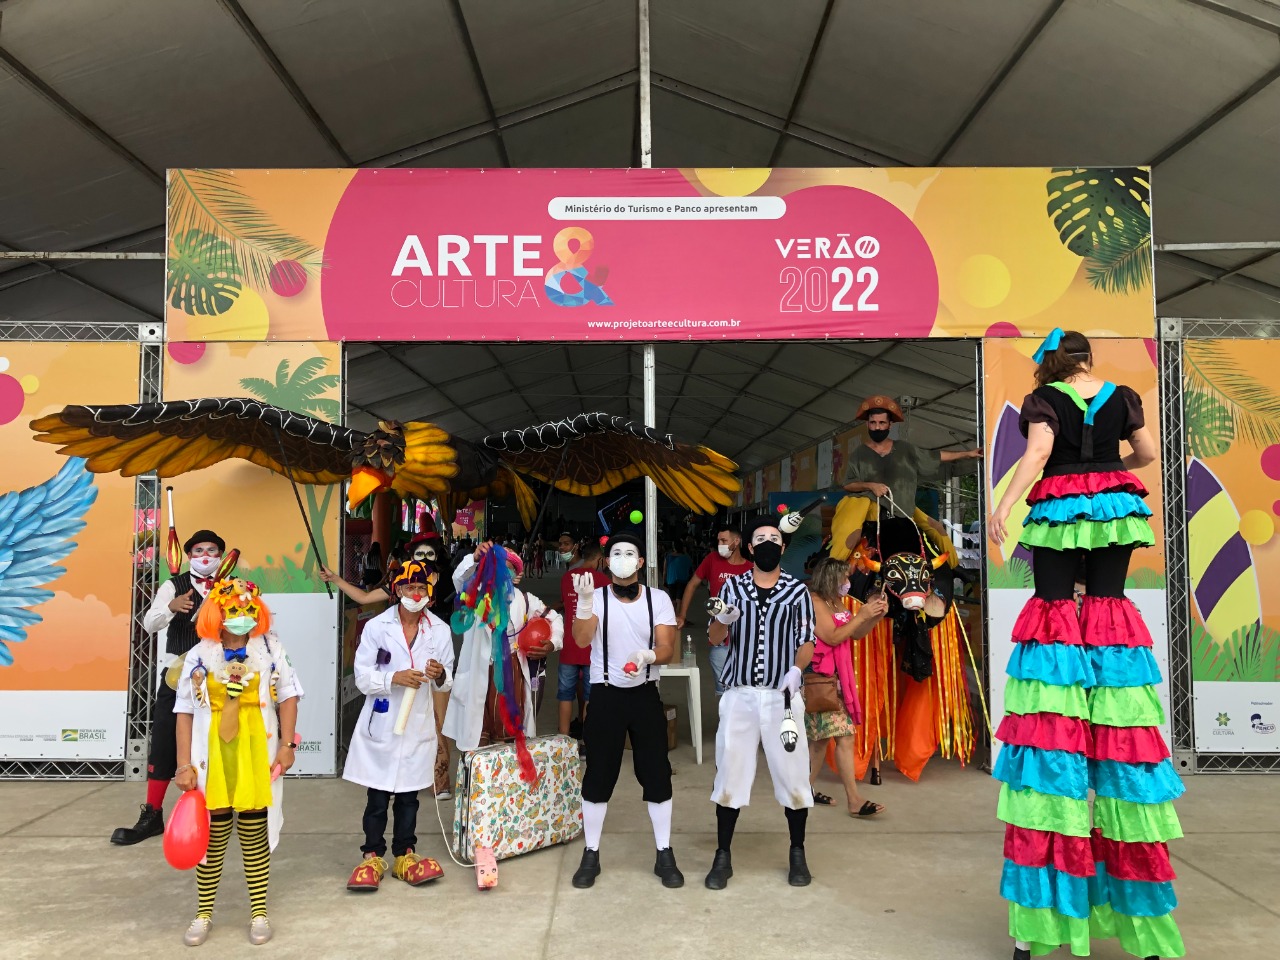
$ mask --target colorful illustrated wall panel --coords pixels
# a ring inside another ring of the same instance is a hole
[[[1031,337],[1088,320],[1089,335],[1145,337],[1154,335],[1148,170],[1131,168],[519,170],[169,170],[167,336],[178,341],[253,340],[653,340],[860,337]]]
[[[1280,344],[1273,340],[1186,341],[1183,356],[1187,486],[1188,560],[1191,588],[1193,694],[1196,750],[1208,753],[1263,753],[1280,751],[1280,539],[1277,528],[1280,511],[1280,387],[1276,386],[1276,370],[1280,368]]]
[[[5,465],[0,490],[0,759],[123,759],[125,751],[133,566],[150,547],[155,517],[135,517],[135,481],[113,474],[95,475],[85,471],[82,460],[60,456],[54,446],[33,441],[29,421],[77,402],[136,403],[139,397],[139,346],[135,343],[6,343],[0,344],[0,451]]]

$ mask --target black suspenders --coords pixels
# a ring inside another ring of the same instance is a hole
[[[609,685],[609,675],[610,667],[608,641],[609,629],[609,602],[611,585],[606,585],[602,603],[603,607],[602,630],[602,648],[603,664],[602,675],[604,685]],[[648,646],[650,650],[654,650],[654,616],[651,590],[646,586],[644,590],[647,606],[649,630]],[[646,665],[646,682],[650,682],[652,665]]]

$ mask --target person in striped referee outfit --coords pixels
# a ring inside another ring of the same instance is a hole
[[[780,529],[778,519],[762,515],[749,522],[743,532],[743,550],[753,569],[726,581],[718,599],[709,603],[711,644],[728,644],[729,652],[720,679],[727,689],[720,701],[716,749],[717,769],[711,799],[716,805],[718,843],[711,870],[704,881],[707,889],[724,889],[733,873],[730,848],[740,809],[749,803],[759,747],[763,746],[777,801],[784,807],[790,835],[789,884],[802,887],[811,883],[804,848],[807,813],[813,802],[803,725],[799,727],[794,751],[786,751],[780,737],[785,708],[784,690],[792,696],[795,713],[804,715],[800,693],[803,671],[813,655],[814,607],[806,585],[780,569],[781,556],[790,537]]]

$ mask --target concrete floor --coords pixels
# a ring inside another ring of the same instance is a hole
[[[603,873],[592,891],[573,890],[568,881],[580,857],[581,841],[502,863],[496,891],[476,892],[471,871],[448,863],[429,802],[421,808],[420,849],[445,861],[446,877],[416,890],[389,879],[376,895],[348,895],[343,884],[357,858],[363,791],[340,780],[299,780],[286,788],[286,832],[273,862],[270,907],[277,938],[261,949],[246,941],[247,899],[235,843],[229,853],[215,926],[206,950],[222,956],[367,957],[390,950],[441,951],[457,959],[627,957],[631,960],[664,960],[684,956],[772,958],[931,958],[990,960],[1009,956],[1004,905],[996,893],[1002,829],[994,818],[995,784],[983,774],[935,760],[917,786],[894,775],[864,792],[889,806],[877,821],[853,821],[836,808],[815,809],[810,818],[808,850],[814,885],[798,890],[785,885],[786,827],[762,773],[752,805],[743,813],[734,849],[736,874],[726,892],[707,892],[701,883],[714,849],[714,815],[708,798],[713,765],[696,766],[685,743],[673,755],[676,777],[674,849],[688,880],[684,890],[665,891],[651,872],[653,851],[648,821],[634,782],[624,781],[611,807],[602,848]],[[106,842],[113,827],[131,821],[141,790],[137,784],[0,783],[0,955],[7,960],[41,957],[170,957],[183,950],[181,936],[194,911],[194,877],[166,866],[158,838],[127,849]],[[1278,783],[1263,777],[1193,777],[1180,809],[1188,838],[1174,844],[1182,930],[1196,960],[1273,958],[1280,929],[1280,829],[1272,818]],[[1095,950],[1096,957],[1121,957],[1109,943]]]

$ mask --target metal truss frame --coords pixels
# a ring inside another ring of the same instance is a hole
[[[148,563],[134,562],[125,753],[125,760],[0,759],[0,780],[145,780],[154,666],[154,639],[142,629],[141,620],[155,593],[157,576],[156,553]],[[160,400],[163,363],[163,326],[160,322],[136,324],[113,323],[109,324],[5,321],[0,323],[0,341],[53,342],[131,342],[139,344],[139,401],[148,402]],[[159,482],[154,474],[139,477],[136,482],[135,509],[156,509],[159,497]],[[135,551],[135,560],[146,555],[141,551]]]
[[[1170,654],[1169,670],[1172,740],[1171,748],[1176,766],[1182,773],[1280,773],[1280,754],[1233,754],[1199,753],[1195,750],[1191,645],[1191,617],[1185,489],[1186,471],[1180,468],[1186,458],[1184,419],[1183,342],[1196,339],[1274,339],[1280,336],[1280,321],[1165,317],[1159,318],[1159,364],[1161,435],[1166,546],[1166,573]]]

